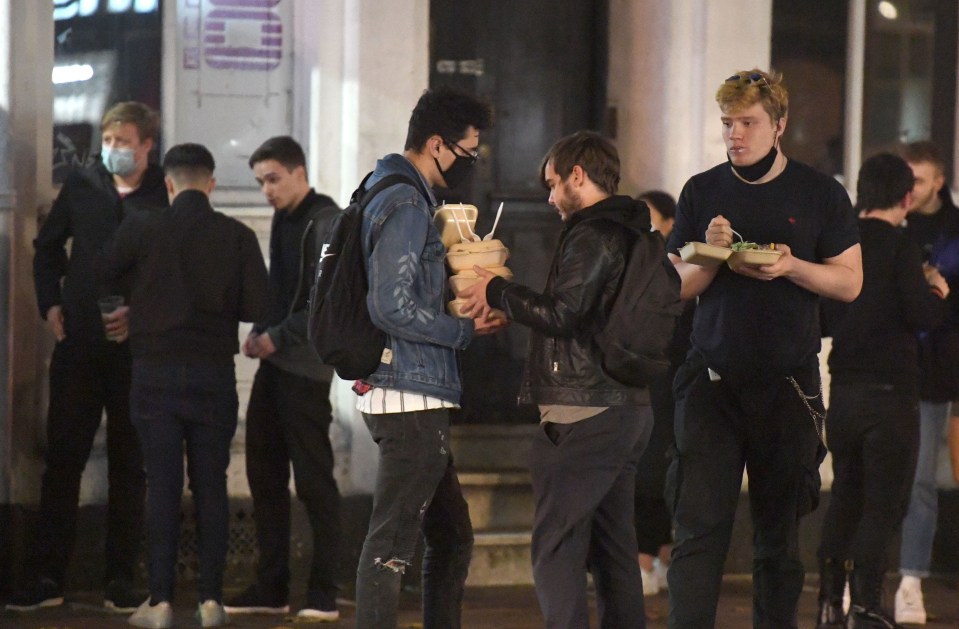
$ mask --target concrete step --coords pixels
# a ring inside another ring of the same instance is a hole
[[[531,533],[527,530],[493,531],[475,533],[473,555],[466,586],[530,585],[533,583],[530,554]]]
[[[529,445],[539,427],[525,425],[453,425],[451,432],[451,444],[462,490],[469,506],[475,539],[471,566],[467,583],[473,586],[532,585],[530,545],[534,508],[527,458]]]
[[[459,470],[458,475],[459,481],[469,508],[474,531],[503,530],[528,530],[532,527],[534,507],[529,473],[523,470],[503,471],[467,471]]]
[[[538,428],[536,424],[504,425],[455,425],[451,427],[451,445],[457,469],[486,470],[514,470],[527,468],[529,445]]]

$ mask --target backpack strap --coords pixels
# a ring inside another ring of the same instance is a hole
[[[376,194],[387,188],[398,184],[405,183],[410,185],[417,189],[424,197],[428,202],[429,198],[429,193],[417,182],[405,175],[396,173],[386,176],[376,183],[371,188],[367,189],[367,182],[374,172],[372,170],[364,177],[359,186],[352,194],[350,200],[351,204],[358,203],[363,210]]]

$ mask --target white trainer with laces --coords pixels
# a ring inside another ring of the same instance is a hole
[[[901,584],[895,595],[895,621],[898,623],[923,625],[927,623],[927,615],[924,606],[923,595],[920,586],[904,586]]]

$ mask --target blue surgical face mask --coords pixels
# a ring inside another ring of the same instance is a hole
[[[133,149],[127,148],[113,148],[103,145],[101,152],[101,158],[104,165],[111,174],[122,176],[126,176],[132,174],[136,169],[136,161]]]

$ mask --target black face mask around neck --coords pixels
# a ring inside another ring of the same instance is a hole
[[[467,176],[471,171],[472,164],[470,159],[462,156],[454,152],[455,160],[448,169],[444,171],[441,167],[438,159],[434,157],[434,161],[438,170],[442,176],[448,189],[456,188]]]
[[[759,179],[769,172],[773,165],[778,155],[777,149],[774,145],[766,156],[757,163],[747,166],[737,166],[730,161],[730,165],[739,176],[746,181],[753,182]]]

